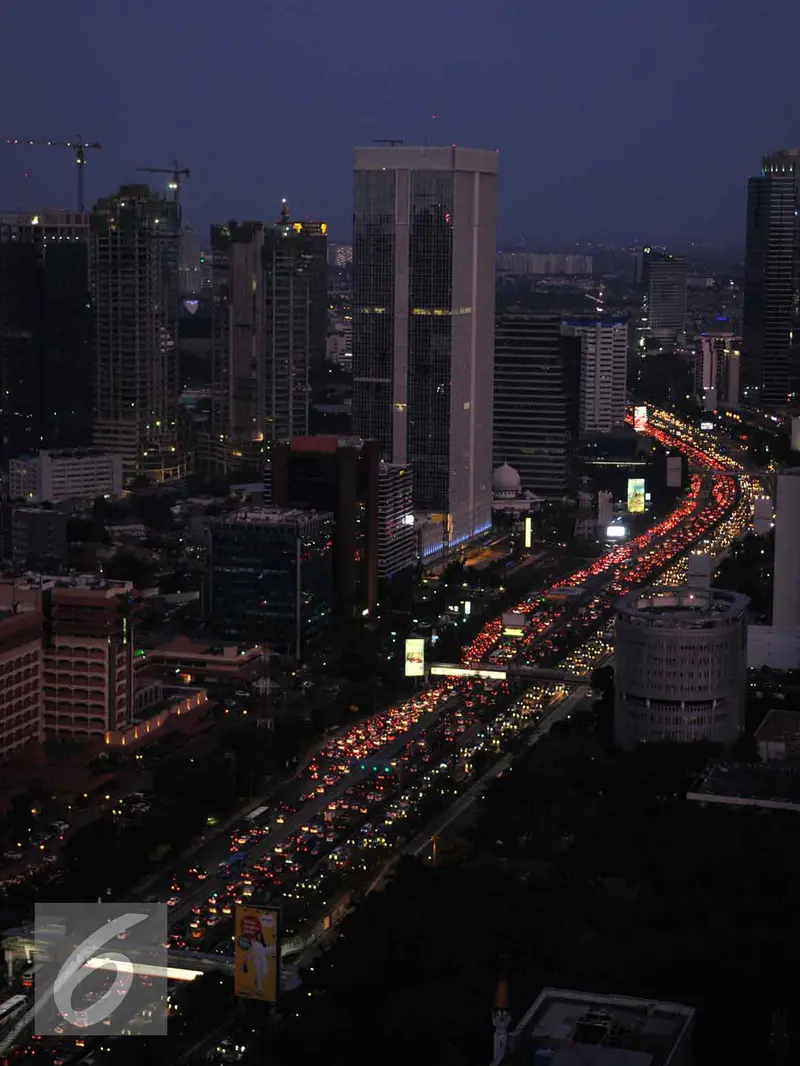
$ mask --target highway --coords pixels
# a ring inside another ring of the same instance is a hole
[[[207,880],[178,869],[149,890],[154,897],[171,901],[170,943],[177,950],[193,947],[224,956],[231,953],[231,916],[237,902],[281,903],[283,933],[306,943],[339,898],[381,876],[393,854],[424,854],[431,838],[461,817],[488,782],[510,766],[511,756],[502,754],[510,741],[523,733],[533,743],[577,704],[587,691],[584,687],[571,695],[558,683],[532,685],[516,699],[506,683],[459,679],[435,685],[401,706],[380,712],[328,741],[300,776],[281,789],[261,816],[234,829],[229,840],[217,839],[199,851],[193,861],[208,873]],[[464,655],[464,663],[488,660],[554,667],[582,676],[607,659],[612,649],[607,631],[615,600],[626,590],[655,580],[694,547],[707,541],[720,548],[745,532],[753,504],[747,491],[723,473],[733,462],[664,414],[653,415],[649,431],[717,474],[709,499],[702,500],[697,477],[675,513],[629,544],[616,548],[557,587],[587,590],[572,608],[533,596],[517,608],[529,621],[522,637],[504,638],[497,621],[489,624]],[[230,880],[216,877],[216,869],[234,851],[247,851],[246,869]],[[32,1047],[34,1062],[54,1065],[69,1042],[63,1041],[55,1048]],[[479,752],[491,763],[476,777],[470,769]],[[71,1063],[82,1058],[72,1047]]]

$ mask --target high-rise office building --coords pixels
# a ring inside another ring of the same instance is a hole
[[[311,368],[322,366],[326,355],[327,299],[326,223],[290,220],[288,205],[284,204],[279,220],[271,227],[259,222],[244,222],[212,227],[212,408],[208,459],[219,468],[262,459],[274,441],[307,434]]]
[[[494,380],[494,429],[493,460],[496,467],[508,462],[519,474],[523,489],[548,498],[561,498],[568,492],[571,448],[577,434],[579,338],[563,335],[561,316],[553,314],[508,313],[498,316],[495,337]]]
[[[643,254],[643,281],[646,292],[642,317],[646,319],[646,343],[648,347],[667,348],[674,346],[685,330],[686,318],[686,292],[687,264],[685,256],[678,256],[646,247]]]
[[[91,215],[90,270],[95,326],[95,410],[94,443],[105,451],[122,454],[127,475],[151,471],[159,478],[180,468],[177,414],[177,371],[176,348],[179,308],[179,252],[180,214],[178,205],[144,185],[129,185],[97,203]]]
[[[800,529],[800,467],[791,467],[780,472],[777,478],[775,518],[775,550],[773,576],[773,628],[780,630],[800,629],[800,552],[798,548],[798,537]]]
[[[769,410],[787,406],[793,392],[800,391],[800,308],[798,304],[798,291],[800,287],[800,238],[798,226],[798,162],[800,150],[786,150],[764,157],[760,176],[749,178],[748,187],[742,354],[742,381],[743,397],[749,403]]]
[[[334,610],[339,617],[354,617],[374,608],[377,600],[378,500],[378,462],[376,444],[356,438],[339,438],[327,435],[294,437],[278,443],[273,451],[272,466],[273,502],[277,507],[332,512],[335,522],[333,538]]]
[[[210,615],[214,629],[225,639],[252,639],[268,643],[278,652],[302,660],[310,643],[329,627],[332,614],[333,586],[333,515],[328,512],[313,512],[272,508],[244,509],[212,520],[210,528]]]
[[[75,447],[91,443],[92,399],[92,322],[89,292],[88,244],[89,222],[86,213],[50,210],[35,214],[0,214],[0,415],[4,461],[41,448]]]
[[[733,408],[739,405],[740,376],[740,341],[731,331],[716,331],[698,336],[695,342],[695,392],[705,410],[714,410],[720,405]]]
[[[580,433],[588,435],[611,433],[613,429],[624,424],[627,380],[628,336],[628,320],[624,318],[573,318],[565,321],[565,332],[581,339],[580,364]]]
[[[314,367],[322,368],[326,353],[327,319],[327,226],[324,222],[290,220],[288,205],[284,203],[279,220],[265,231],[263,252],[266,344],[265,384],[266,396],[266,439],[272,441],[308,433],[308,416],[310,393],[309,375]]]
[[[378,472],[378,528],[377,549],[378,553],[377,570],[379,579],[387,579],[416,565],[417,543],[413,511],[413,473],[410,468],[399,464],[380,462]]]
[[[465,542],[489,527],[491,520],[492,415],[495,242],[497,199],[497,153],[453,147],[396,147],[360,147],[355,151],[353,286],[353,428],[359,436],[378,441],[381,460],[413,469],[414,509],[442,516],[447,545]]]
[[[212,295],[211,428],[208,460],[214,468],[224,470],[255,450],[262,450],[267,419],[265,381],[266,339],[263,257],[265,227],[259,222],[232,222],[227,225],[211,227],[212,261]]]

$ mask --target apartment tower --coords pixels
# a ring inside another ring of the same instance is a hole
[[[464,542],[488,528],[491,522],[492,406],[495,243],[498,162],[496,152],[453,147],[409,147],[398,145],[355,148],[354,189],[353,313],[354,433],[378,442],[380,460],[413,469],[414,509],[441,516],[448,546]]]
[[[97,203],[91,215],[90,274],[95,321],[95,410],[94,443],[103,450],[123,455],[126,475],[164,470],[164,458],[171,465],[177,452],[177,365],[176,346],[179,311],[179,254],[180,214],[178,205],[144,185],[129,185]]]

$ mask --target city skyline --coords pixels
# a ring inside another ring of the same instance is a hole
[[[499,150],[501,158],[499,237],[506,244],[523,237],[544,246],[559,238],[680,243],[691,240],[742,245],[747,178],[757,171],[762,153],[793,144],[789,50],[796,13],[782,0],[752,20],[737,9],[691,9],[686,1],[646,13],[626,1],[600,8],[586,4],[528,12],[509,4],[500,12],[474,0],[460,7],[457,28],[444,8],[413,6],[388,34],[363,0],[353,0],[333,10],[315,1],[280,15],[280,41],[294,40],[293,47],[276,47],[269,13],[244,0],[231,15],[237,52],[220,54],[218,22],[209,11],[178,2],[165,14],[146,2],[135,19],[124,22],[126,52],[117,48],[122,22],[66,10],[50,12],[44,27],[35,9],[14,0],[1,87],[14,106],[1,138],[68,140],[79,133],[104,145],[86,164],[87,205],[136,177],[136,167],[169,165],[175,157],[192,170],[183,197],[187,220],[204,232],[212,221],[271,218],[284,195],[299,214],[328,219],[334,241],[350,236],[351,147],[379,138],[402,138],[409,145],[455,144]],[[74,206],[74,163],[68,151],[3,146],[0,152],[0,185],[3,210]],[[730,63],[730,55],[761,53],[770,54],[770,67]],[[680,57],[680,78],[660,78],[658,73]],[[203,91],[213,69],[214,92]]]

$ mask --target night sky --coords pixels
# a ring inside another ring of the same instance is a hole
[[[193,170],[183,196],[186,219],[204,231],[211,220],[275,217],[281,196],[288,197],[296,214],[328,219],[333,239],[349,240],[353,145],[379,138],[401,138],[408,144],[457,143],[500,150],[500,239],[505,245],[524,236],[538,248],[572,239],[742,243],[746,177],[758,169],[762,151],[800,143],[797,64],[800,11],[798,0],[472,0],[283,0],[134,0],[3,0],[0,16],[0,98],[3,102],[0,138],[69,139],[77,133],[104,144],[87,165],[87,203],[127,180],[149,180],[134,167],[168,165],[176,156]],[[0,207],[5,210],[75,204],[74,162],[67,150],[0,147]]]

